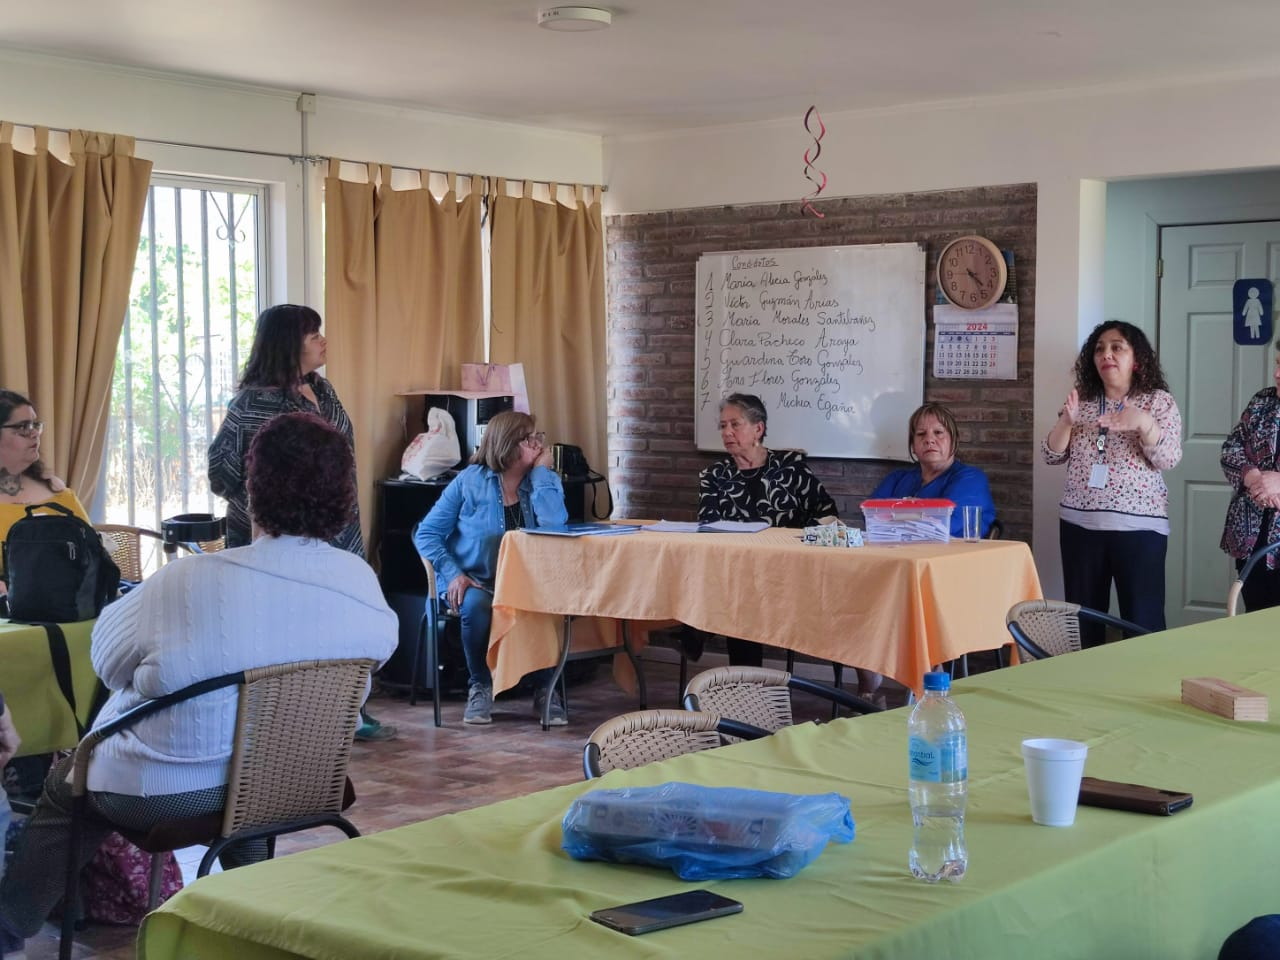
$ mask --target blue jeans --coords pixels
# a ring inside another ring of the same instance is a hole
[[[492,686],[492,676],[486,661],[492,617],[492,594],[478,587],[471,587],[465,592],[460,611],[461,641],[468,671],[468,685]]]
[[[480,588],[472,587],[465,592],[460,612],[461,639],[468,672],[468,686],[477,684],[492,687],[493,681],[486,660],[492,617],[492,594]],[[553,670],[549,668],[532,672],[528,676],[537,689],[544,687],[550,680]]]
[[[0,880],[4,876],[5,862],[3,846],[11,820],[11,809],[5,790],[0,786]],[[24,946],[24,940],[9,932],[4,925],[0,922],[0,958],[4,957],[5,951],[18,951]]]

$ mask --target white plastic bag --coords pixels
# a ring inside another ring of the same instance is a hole
[[[403,453],[401,465],[402,471],[425,481],[438,476],[457,464],[461,457],[460,447],[453,418],[447,411],[433,406],[427,413],[428,431],[417,435]]]

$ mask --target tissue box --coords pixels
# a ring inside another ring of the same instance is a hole
[[[949,542],[951,518],[956,503],[943,499],[876,499],[864,501],[861,506],[866,521],[865,540],[869,543]]]

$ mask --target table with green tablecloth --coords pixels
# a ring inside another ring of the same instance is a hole
[[[691,755],[309,851],[197,881],[147,919],[140,936],[139,956],[149,960],[230,957],[245,960],[453,957],[611,957],[998,958],[1212,958],[1226,935],[1253,916],[1280,910],[1280,722],[1232,722],[1180,703],[1181,678],[1213,675],[1280,698],[1280,609],[1219,620],[960,680],[954,688],[969,728],[968,875],[958,884],[929,885],[911,878],[906,865],[912,830],[906,795],[906,710],[791,728],[763,740]],[[575,797],[592,788],[656,784],[667,780],[813,794],[837,790],[851,799],[858,835],[850,845],[833,845],[793,879],[684,883],[663,870],[572,861],[560,849],[560,818]],[[1089,743],[1088,775],[1193,792],[1194,806],[1169,818],[1082,807],[1073,828],[1046,828],[1030,822],[1019,743],[1032,736],[1071,737]],[[630,939],[587,920],[592,910],[704,885],[745,903],[741,914]]]
[[[78,742],[78,732],[71,710],[56,681],[47,632],[43,627],[0,620],[0,687],[22,741],[19,756],[49,753],[56,750],[73,748]],[[90,658],[91,633],[95,620],[60,625],[66,638],[77,710],[81,723],[86,722],[97,685]]]

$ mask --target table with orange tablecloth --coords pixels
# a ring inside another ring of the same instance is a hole
[[[748,639],[879,672],[918,690],[924,672],[934,665],[1011,642],[1003,621],[1010,605],[1042,595],[1030,549],[1021,541],[992,541],[830,548],[803,544],[794,529],[769,529],[755,534],[653,533],[567,538],[514,533],[502,538],[488,660],[500,690],[504,680],[557,662],[559,617],[567,614],[645,621],[679,621],[712,633]]]

